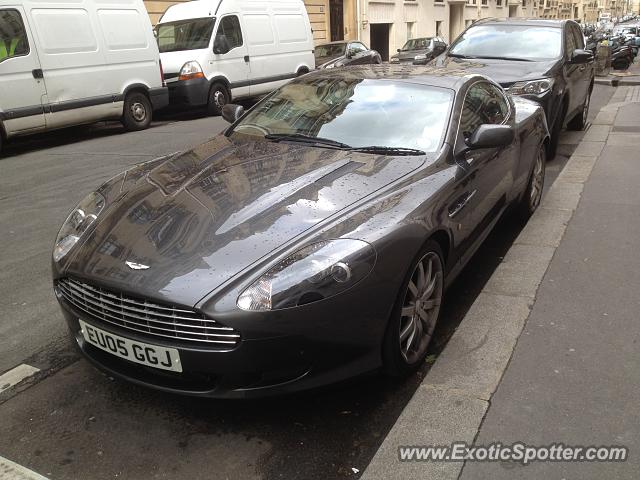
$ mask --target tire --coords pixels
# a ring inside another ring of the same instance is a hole
[[[442,250],[436,241],[429,240],[414,260],[401,287],[388,324],[382,346],[383,370],[386,375],[393,377],[404,377],[418,370],[424,363],[433,332],[438,320],[444,288],[444,266]],[[419,308],[427,304],[428,308]],[[416,298],[421,299],[417,303]]]
[[[526,189],[517,204],[514,213],[519,220],[525,222],[531,217],[538,207],[541,201],[544,184],[546,165],[546,149],[544,143],[540,148],[530,174]]]
[[[548,159],[552,160],[556,155],[559,143],[559,139],[566,114],[566,105],[563,105],[562,109],[559,115],[556,119],[553,126],[552,130],[550,134],[551,137],[548,152]]]
[[[589,89],[581,110],[567,125],[567,130],[578,131],[582,131],[586,127],[588,115],[590,104],[590,99],[592,91],[592,85]]]
[[[211,87],[209,93],[207,108],[208,114],[211,116],[220,116],[222,113],[222,108],[231,101],[231,97],[229,91],[223,84],[219,83],[214,83]]]
[[[125,97],[122,123],[127,131],[137,131],[146,129],[149,127],[152,120],[152,106],[146,94],[139,92],[131,92]]]

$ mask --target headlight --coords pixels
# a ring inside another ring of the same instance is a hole
[[[419,54],[415,56],[414,59],[416,61],[426,60],[427,59],[427,55],[425,54]]]
[[[71,212],[63,224],[58,234],[54,248],[53,255],[53,259],[57,262],[63,258],[79,240],[83,234],[95,221],[104,208],[105,204],[105,200],[103,196],[97,192],[93,192],[80,202],[76,208]]]
[[[204,74],[201,67],[199,63],[195,61],[190,61],[185,63],[181,69],[179,79],[180,81],[184,80],[188,80],[196,78],[205,78]]]
[[[545,79],[523,82],[517,82],[507,90],[511,95],[520,95],[527,94],[538,95],[544,93],[548,91],[552,88],[553,84],[553,80],[550,78],[545,78]]]
[[[333,68],[335,67],[335,63],[332,63],[327,65],[323,68]]]
[[[399,57],[393,57],[391,58],[390,59],[390,63],[399,63]]]
[[[376,255],[372,246],[362,240],[344,239],[337,239],[312,244],[301,249],[283,260],[269,270],[238,296],[237,306],[243,310],[256,311],[266,311],[303,305],[331,297],[354,286],[371,272],[375,263]]]

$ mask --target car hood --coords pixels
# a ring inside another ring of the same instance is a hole
[[[431,53],[431,50],[427,49],[417,49],[419,50],[403,51],[399,52],[390,58],[397,58],[401,61],[407,61],[412,60],[418,55]]]
[[[436,64],[445,68],[459,71],[462,70],[485,75],[492,79],[503,86],[509,86],[518,81],[533,80],[549,76],[559,60],[535,62],[521,61],[512,61],[496,59],[464,59],[442,55],[438,60]]]
[[[193,306],[210,292],[298,236],[423,164],[426,157],[392,157],[305,146],[299,144],[231,139],[221,135],[187,152],[174,155],[161,162],[154,161],[150,170],[142,175],[138,167],[130,180],[123,180],[124,195],[106,207],[96,227],[75,250],[61,274],[73,276],[119,291],[126,291],[142,297]],[[131,267],[124,262],[138,264]]]

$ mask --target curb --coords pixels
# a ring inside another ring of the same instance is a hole
[[[599,113],[568,162],[544,198],[541,206],[523,229],[465,316],[443,351],[387,435],[362,476],[362,480],[395,479],[458,479],[464,462],[404,462],[399,460],[397,447],[444,445],[460,442],[473,444],[493,396],[509,363],[534,302],[536,293],[578,204],[584,187],[611,131],[618,108],[624,104],[628,89],[619,89]]]
[[[640,77],[633,78],[627,77],[596,77],[594,81],[595,84],[617,87],[620,86],[635,86],[640,85]]]

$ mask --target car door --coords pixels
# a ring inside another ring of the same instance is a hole
[[[457,243],[465,254],[460,261],[465,262],[495,223],[506,205],[507,196],[513,185],[513,172],[517,158],[517,148],[515,143],[508,147],[476,149],[464,152],[467,139],[483,124],[504,124],[514,126],[514,115],[511,110],[511,106],[500,89],[486,81],[479,81],[472,84],[467,91],[463,103],[455,149],[457,167],[456,186],[448,204],[448,216],[455,224],[458,237]]]
[[[209,81],[218,76],[224,76],[230,83],[233,97],[244,96],[250,93],[251,74],[250,59],[239,16],[235,14],[229,14],[221,17],[218,23],[213,42],[214,53],[210,65],[211,70],[208,74]],[[217,46],[224,43],[226,39],[226,48],[218,50]]]
[[[21,6],[0,7],[0,119],[8,135],[45,128],[45,121],[43,105],[46,101],[46,88],[38,55],[29,26],[25,19],[25,12]]]
[[[574,51],[578,46],[570,24],[565,24],[564,33],[564,45],[565,49],[564,56],[564,70],[566,82],[566,88],[569,101],[567,113],[564,121],[569,121],[583,100],[584,96],[580,95],[580,81],[583,70],[579,69],[585,65],[575,65],[570,63]]]
[[[584,100],[589,93],[589,89],[591,81],[591,71],[593,67],[592,63],[578,65],[578,69],[579,79],[577,83],[577,87],[576,95],[579,107],[583,104]],[[585,49],[584,38],[578,26],[573,25],[569,25],[573,33],[577,49]]]

